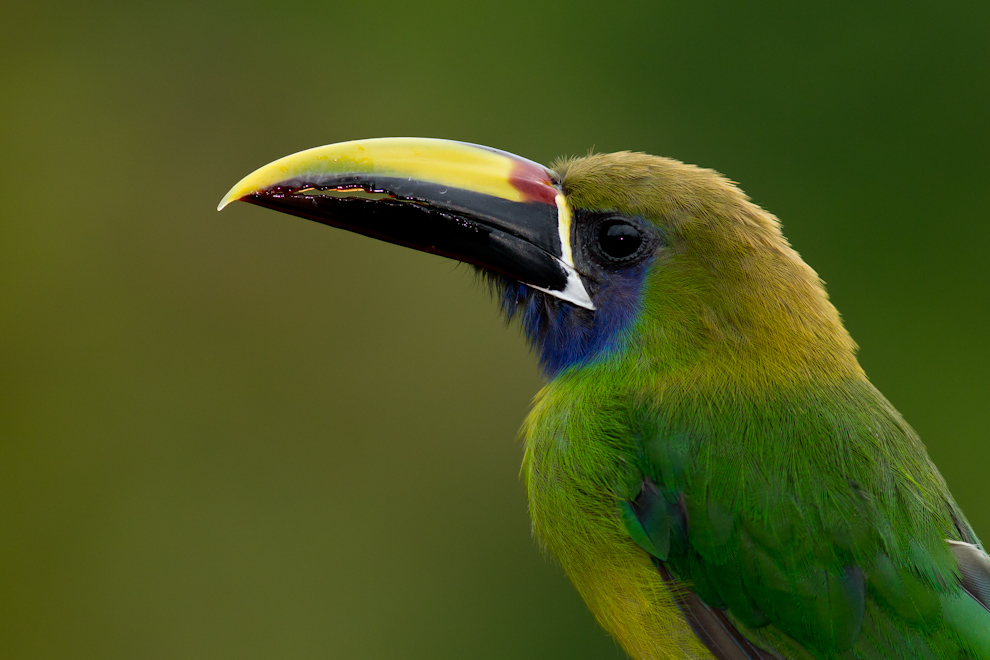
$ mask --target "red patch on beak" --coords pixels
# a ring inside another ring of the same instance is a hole
[[[556,206],[556,197],[558,191],[549,172],[542,166],[529,161],[519,161],[515,165],[509,179],[510,184],[522,193],[525,201],[530,202],[536,201]]]

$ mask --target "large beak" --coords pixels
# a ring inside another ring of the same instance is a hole
[[[534,162],[506,152],[467,143],[435,139],[387,138],[346,142],[314,148],[281,158],[251,173],[235,185],[220,202],[218,211],[234,200],[245,201],[412,248],[453,258],[497,272],[583,308],[595,309],[588,292],[574,265],[571,243],[571,212],[552,171]]]

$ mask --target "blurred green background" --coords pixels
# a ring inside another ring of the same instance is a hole
[[[781,219],[793,244],[822,276],[859,344],[866,371],[920,433],[978,533],[990,538],[987,504],[990,286],[990,6],[986,3],[611,3],[190,3],[10,3],[0,32],[0,658],[533,658],[619,658],[623,654],[597,626],[556,566],[541,556],[530,539],[516,432],[541,379],[517,328],[506,329],[467,267],[245,205],[213,210],[230,185],[259,165],[302,148],[360,137],[406,135],[444,137],[489,144],[547,163],[555,155],[630,149],[663,154],[721,170]]]

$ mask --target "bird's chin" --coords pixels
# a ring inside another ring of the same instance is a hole
[[[546,375],[550,377],[582,358],[595,335],[595,311],[568,303],[553,295],[533,288],[504,275],[480,268],[476,268],[479,277],[488,288],[507,322],[518,322],[531,346],[539,356],[541,366]]]

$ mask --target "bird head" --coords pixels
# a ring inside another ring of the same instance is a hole
[[[648,375],[673,372],[722,379],[733,373],[757,381],[858,374],[853,345],[817,276],[788,245],[775,218],[751,202],[734,184],[715,172],[661,157],[625,152],[561,159],[548,168],[507,152],[455,141],[411,138],[390,138],[347,142],[315,148],[274,161],[240,180],[218,206],[241,200],[472,264],[487,277],[506,316],[518,319],[551,378],[587,366]]]

